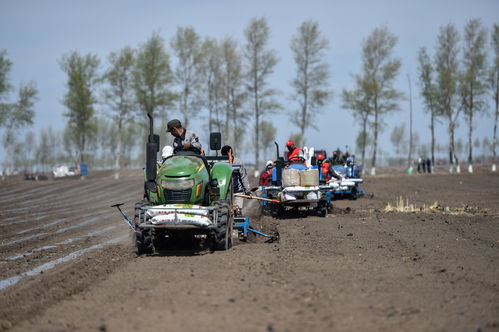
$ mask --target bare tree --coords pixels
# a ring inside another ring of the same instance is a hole
[[[201,108],[201,96],[200,92],[201,88],[201,66],[203,62],[203,52],[201,40],[194,28],[190,27],[178,27],[175,35],[170,44],[178,60],[174,73],[175,80],[179,87],[178,97],[179,109],[183,116],[183,126],[188,127],[190,118],[198,115]]]
[[[399,126],[394,127],[390,136],[390,140],[394,146],[395,147],[395,151],[397,158],[399,158],[403,148],[406,143],[405,139],[406,131],[405,133],[406,126],[405,128],[405,123],[403,123]]]
[[[435,69],[437,74],[436,91],[436,104],[439,113],[446,117],[448,122],[449,146],[449,163],[453,166],[458,164],[457,154],[455,152],[455,145],[454,134],[460,111],[457,100],[458,95],[457,91],[459,63],[458,62],[458,52],[459,35],[454,25],[450,24],[440,28],[436,53]]]
[[[473,119],[475,115],[484,111],[486,106],[485,98],[486,94],[486,78],[487,74],[486,65],[486,51],[485,47],[487,34],[479,19],[474,19],[469,21],[465,27],[463,55],[462,59],[463,67],[463,72],[459,84],[459,91],[461,98],[461,106],[468,121],[468,163],[471,165],[473,161],[472,150],[473,146],[472,142],[473,126]]]
[[[356,141],[358,147],[361,151],[361,160],[364,165],[365,161],[366,147],[368,134],[367,129],[369,117],[372,115],[372,104],[371,102],[372,98],[370,90],[367,87],[367,82],[359,75],[355,75],[356,83],[356,88],[350,91],[344,89],[342,93],[343,108],[352,110],[354,118],[360,121],[362,129],[359,133]]]
[[[261,122],[261,142],[263,150],[263,158],[267,158],[268,152],[268,151],[274,144],[275,137],[277,130],[270,121],[265,121],[265,120]]]
[[[253,18],[244,32],[246,41],[244,49],[244,54],[246,61],[246,85],[252,105],[250,107],[254,117],[254,139],[255,165],[258,169],[259,165],[261,122],[261,118],[270,114],[281,107],[275,99],[279,91],[268,87],[268,81],[269,77],[273,72],[274,68],[278,61],[275,51],[267,48],[270,35],[270,30],[265,18]]]
[[[233,142],[233,148],[240,150],[242,144],[242,140],[246,126],[247,114],[243,111],[242,106],[246,96],[244,91],[244,87],[242,67],[242,56],[238,50],[236,41],[230,38],[225,38],[221,44],[222,56],[221,76],[222,82],[222,91],[224,118],[223,132],[226,139]]]
[[[90,135],[95,134],[95,111],[94,106],[97,101],[95,95],[95,88],[99,79],[98,72],[100,61],[96,55],[89,54],[82,56],[76,50],[63,56],[59,63],[61,68],[67,75],[67,91],[64,97],[63,102],[68,111],[64,114],[68,119],[68,125],[73,132],[74,140],[77,145],[80,164],[85,162],[86,145]]]
[[[356,139],[356,149],[355,147],[356,152],[359,152],[360,149],[362,156],[362,162],[364,165],[364,160],[366,148],[366,146],[370,140],[370,138],[367,131],[360,131],[357,136]]]
[[[173,101],[176,97],[169,89],[173,81],[173,76],[171,71],[169,55],[165,50],[163,38],[156,33],[153,34],[139,49],[137,54],[134,72],[134,87],[137,101],[140,108],[144,113],[150,113],[154,115],[158,115],[164,120],[167,118],[166,110],[173,106]]]
[[[387,27],[383,27],[375,29],[367,39],[363,43],[363,49],[362,53],[363,61],[363,71],[362,76],[357,76],[356,81],[357,85],[356,89],[350,92],[344,93],[344,101],[349,108],[357,110],[361,109],[363,113],[371,114],[373,118],[371,124],[373,131],[373,152],[372,159],[373,175],[375,172],[378,138],[383,122],[383,115],[393,111],[399,110],[398,100],[403,98],[403,93],[393,88],[394,81],[399,71],[401,64],[400,60],[391,58],[391,55],[397,42],[397,38],[391,34]],[[354,96],[353,102],[346,97]]]
[[[56,156],[57,152],[56,147],[60,147],[61,141],[60,143],[59,135],[56,135],[50,125],[48,128],[42,128],[40,132],[39,138],[35,154],[36,162],[39,166],[43,172],[49,170],[51,165],[56,162]]]
[[[292,98],[298,102],[299,106],[298,110],[292,114],[292,122],[296,124],[300,130],[301,137],[305,138],[305,132],[307,128],[314,127],[313,122],[315,115],[318,114],[327,103],[332,95],[332,92],[328,89],[329,83],[329,67],[325,60],[327,50],[329,46],[328,40],[322,36],[317,22],[313,21],[305,21],[300,26],[297,32],[292,38],[290,45],[296,66],[296,75],[291,84],[294,90]]]
[[[491,42],[493,53],[493,58],[491,66],[489,70],[488,79],[488,85],[489,89],[494,101],[495,110],[494,119],[493,139],[492,143],[493,163],[493,170],[495,171],[496,156],[497,136],[497,127],[499,115],[499,24],[494,24],[492,31],[492,35]]]
[[[418,56],[419,68],[418,66],[419,74],[419,80],[421,87],[421,95],[423,98],[423,102],[425,106],[425,111],[430,114],[431,149],[431,158],[432,164],[435,164],[435,127],[440,115],[436,100],[437,96],[436,85],[434,77],[435,71],[430,58],[425,47],[422,47],[419,51]]]
[[[409,109],[410,113],[409,126],[409,151],[407,160],[407,164],[408,168],[410,168],[412,163],[412,159],[413,151],[412,147],[413,131],[413,115],[412,94],[412,84],[411,79],[409,74],[407,74],[409,90]]]
[[[133,118],[136,113],[136,104],[133,86],[134,50],[129,47],[125,47],[117,53],[113,52],[109,55],[108,59],[110,67],[103,77],[108,86],[103,91],[105,101],[110,108],[110,112],[117,127],[116,144],[116,148],[114,152],[114,168],[119,171],[123,152],[123,136],[125,127]],[[114,176],[119,179],[119,172]]]
[[[206,39],[202,45],[202,51],[205,56],[203,58],[202,72],[203,92],[205,102],[205,106],[208,110],[208,129],[211,133],[216,127],[218,131],[221,131],[220,109],[222,101],[222,80],[221,76],[222,58],[222,53],[221,48],[215,39]]]
[[[2,140],[3,142],[3,167],[4,171],[9,172],[13,170],[10,161],[14,159],[13,150],[15,141],[19,134],[18,130],[33,123],[34,111],[34,103],[37,98],[37,90],[33,82],[21,86],[18,91],[18,98],[16,102],[2,102],[3,99],[7,99],[12,87],[7,79],[12,66],[12,62],[7,57],[5,50],[0,53],[0,128],[4,129]]]

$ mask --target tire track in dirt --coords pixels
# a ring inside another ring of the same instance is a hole
[[[256,215],[252,221],[262,230],[277,230],[281,235],[280,243],[263,243],[263,239],[235,246],[231,251],[210,254],[175,252],[135,258],[132,246],[111,245],[102,249],[97,248],[33,277],[24,276],[20,282],[0,292],[0,324],[15,331],[94,330],[122,331],[157,330],[160,325],[174,331],[219,331],[235,327],[242,331],[409,330],[492,330],[498,326],[499,311],[497,281],[499,277],[497,244],[499,233],[497,219],[485,216],[450,216],[430,218],[421,215],[384,213],[380,212],[388,202],[394,202],[400,193],[412,202],[427,203],[441,196],[459,206],[464,198],[468,204],[497,209],[499,177],[466,177],[462,182],[470,186],[483,184],[487,192],[493,196],[483,201],[481,196],[465,197],[452,177],[423,177],[414,178],[396,177],[366,181],[369,191],[377,193],[375,198],[333,202],[338,212],[326,218],[319,217],[276,219]],[[41,241],[32,253],[18,244],[5,258],[28,252],[27,257],[12,260],[23,267],[0,279],[10,278],[71,254],[102,243],[128,231],[117,212],[107,207],[101,222],[60,234],[54,239]],[[140,198],[141,181],[136,178],[124,181],[137,188],[123,200],[132,203]],[[81,242],[88,233],[113,225],[108,218],[117,221],[117,229]],[[62,244],[57,248],[43,249],[43,245],[63,242],[69,238],[82,237],[68,244],[80,243],[80,247],[72,247]],[[93,203],[93,209],[104,208],[106,199]],[[105,179],[116,190],[124,185]],[[48,223],[57,219],[53,218],[42,219]],[[84,195],[88,195],[99,196],[96,191]],[[343,213],[348,206],[351,213]],[[90,213],[82,208],[79,213]],[[469,192],[478,192],[476,186]],[[254,208],[249,202],[250,214]]]
[[[105,188],[109,186],[109,184],[100,182],[100,184],[88,183],[83,187],[73,187],[67,191],[64,192],[64,196],[60,195],[50,196],[51,197],[43,196],[35,199],[25,200],[20,200],[19,204],[20,208],[10,209],[6,209],[2,212],[8,214],[14,214],[18,212],[25,211],[29,211],[28,209],[38,208],[38,205],[33,203],[43,203],[42,208],[45,209],[54,209],[63,206],[66,201],[75,200],[79,197],[87,195],[91,192],[101,192],[101,189]],[[94,197],[90,197],[83,202],[79,201],[78,203],[86,203]],[[99,196],[104,197],[110,193],[104,192]],[[56,200],[61,199],[61,202]],[[55,202],[51,201],[55,200]]]
[[[105,248],[106,245],[118,243],[126,238],[126,236],[121,236],[107,241],[102,243],[96,244],[86,248],[78,250],[67,255],[45,263],[15,276],[6,279],[0,280],[0,291],[1,291],[16,284],[21,281],[25,277],[31,277],[36,276],[42,274],[47,271],[62,263],[68,262],[73,260],[83,255],[92,250]]]

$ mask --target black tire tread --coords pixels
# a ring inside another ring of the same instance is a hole
[[[214,231],[214,250],[229,250],[232,246],[232,225],[230,217],[230,203],[227,201],[220,201],[216,203],[218,214],[218,223],[217,227]]]

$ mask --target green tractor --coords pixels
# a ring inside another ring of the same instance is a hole
[[[131,226],[135,231],[136,250],[138,254],[148,254],[159,251],[173,241],[190,242],[194,239],[202,239],[212,250],[226,250],[232,247],[232,231],[234,219],[232,207],[233,196],[232,187],[232,177],[233,169],[225,157],[214,156],[210,157],[191,151],[179,151],[175,154],[164,159],[161,164],[157,162],[157,154],[159,150],[159,136],[153,133],[153,117],[148,113],[150,130],[147,146],[144,193],[144,199],[135,205],[135,217]],[[221,133],[210,133],[210,149],[219,152],[221,145]]]

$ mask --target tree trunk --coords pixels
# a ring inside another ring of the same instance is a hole
[[[453,166],[454,166],[454,130],[452,127],[452,115],[449,115],[449,158],[449,164]]]
[[[492,160],[494,164],[496,161],[496,154],[497,134],[497,124],[499,116],[499,101],[496,97],[496,105],[494,125],[493,136],[492,148],[493,154],[493,158]]]
[[[9,175],[11,171],[11,165],[12,167],[11,159],[12,161],[11,150],[12,145],[13,147],[11,136],[10,129],[7,129],[6,131],[4,143],[3,148],[3,164],[2,169],[3,167],[3,175]]]
[[[455,139],[454,135],[455,127],[455,122],[451,120],[449,131],[450,133],[450,146],[449,144],[450,159],[451,165],[459,166],[458,165],[459,161],[456,154],[455,147]]]
[[[471,164],[472,164],[472,146],[473,148],[472,139],[472,135],[473,127],[472,129],[473,119],[473,114],[472,109],[470,109],[469,118],[468,143],[469,147],[468,152],[468,163]]]
[[[413,125],[412,116],[413,112],[412,105],[412,87],[410,77],[408,74],[409,92],[409,96],[410,116],[410,129],[409,146],[408,163],[407,167],[411,167],[412,162],[412,158],[413,136],[413,131],[412,133]]]
[[[470,89],[471,93],[470,97],[469,114],[469,128],[468,143],[469,147],[468,154],[468,164],[472,164],[472,136],[473,116],[474,107],[473,98],[473,88],[471,85]]]
[[[256,73],[254,78],[255,80],[254,84],[255,98],[254,102],[255,112],[255,165],[256,169],[259,169],[259,139],[260,135],[259,118],[259,105],[258,101],[259,97],[256,82]]]
[[[307,110],[305,103],[302,107],[302,121],[300,125],[300,142],[298,143],[301,149],[303,147],[305,139],[305,128],[306,114]]]
[[[366,116],[363,120],[363,134],[362,151],[362,164],[365,165],[365,155],[367,136],[367,118]]]
[[[430,125],[431,133],[431,157],[432,165],[435,165],[435,115],[433,111],[431,113],[431,121]]]
[[[212,131],[212,110],[211,101],[210,104],[208,111],[209,111],[209,133],[213,132]]]
[[[82,135],[81,140],[80,157],[80,164],[83,164],[84,162],[84,156],[85,146],[86,140],[84,135]]]
[[[377,101],[375,101],[374,110],[374,116],[375,114],[374,123],[374,128],[373,147],[373,152],[372,163],[372,167],[375,168],[376,164],[377,143],[378,135],[378,114]]]
[[[119,178],[119,173],[121,161],[122,141],[122,137],[121,133],[122,129],[122,120],[120,117],[118,124],[117,145],[116,150],[115,163],[114,168],[116,172],[115,173],[115,179],[118,180]]]

